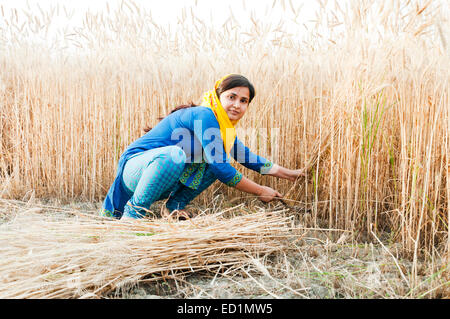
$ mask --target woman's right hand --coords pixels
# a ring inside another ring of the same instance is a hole
[[[275,199],[281,198],[284,196],[277,191],[269,187],[265,186],[261,186],[261,189],[258,195],[258,197],[261,201],[265,202],[269,202]]]

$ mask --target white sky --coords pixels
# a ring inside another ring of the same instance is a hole
[[[32,21],[32,25],[36,25],[36,17],[39,21],[39,25],[49,25],[41,32],[32,32],[31,36],[38,41],[53,43],[64,34],[71,34],[75,28],[83,28],[83,21],[86,17],[86,13],[97,14],[113,17],[115,12],[122,6],[127,10],[126,6],[133,7],[132,2],[141,10],[149,11],[153,21],[163,27],[175,25],[182,19],[184,10],[187,21],[191,21],[191,8],[196,18],[210,26],[221,27],[231,15],[235,18],[233,25],[238,24],[242,30],[248,30],[252,25],[252,18],[267,25],[276,26],[283,21],[283,30],[298,35],[304,34],[307,29],[312,26],[318,6],[318,2],[314,0],[130,0],[4,0],[0,0],[0,31],[9,29],[8,22],[12,21],[17,27],[13,27],[11,36],[4,32],[0,41],[12,41],[17,35],[17,31],[22,25],[29,26],[27,22]],[[52,18],[45,22],[46,13]],[[22,32],[23,37],[29,32]]]
[[[71,36],[85,27],[83,25],[86,21],[86,13],[97,14],[114,19],[115,13],[122,7],[127,12],[134,11],[133,2],[139,9],[150,13],[152,20],[162,27],[175,26],[185,17],[188,22],[192,21],[191,10],[196,18],[202,21],[207,25],[220,28],[233,15],[233,26],[239,25],[242,31],[248,31],[251,35],[252,19],[276,29],[282,20],[282,29],[289,32],[299,39],[313,26],[319,4],[316,0],[124,0],[0,0],[0,43],[11,43],[15,41],[31,40],[35,43],[43,42],[52,46],[57,43],[57,47],[72,47],[69,42],[77,39],[72,37],[66,42],[66,35]],[[22,40],[17,39],[20,33]],[[26,27],[20,32],[22,26]],[[85,39],[77,38],[82,41]]]
[[[184,10],[189,22],[190,8],[193,8],[195,16],[209,25],[221,26],[229,17],[231,11],[235,21],[244,29],[252,25],[251,18],[264,22],[275,27],[279,22],[283,20],[283,30],[301,36],[316,27],[317,32],[333,39],[333,35],[327,34],[328,29],[322,30],[315,26],[316,14],[319,8],[319,1],[313,0],[131,0],[139,8],[150,12],[153,20],[160,25],[176,24],[182,18]],[[40,35],[42,40],[52,41],[52,34],[55,35],[57,29],[81,27],[88,11],[93,14],[98,13],[105,15],[112,14],[121,6],[126,6],[131,1],[115,0],[0,0],[0,36],[8,21],[17,19],[12,12],[17,11],[18,17],[16,23],[19,27],[27,20],[27,14],[42,17],[40,7],[44,13],[53,8],[60,8],[52,15],[50,32],[45,33],[46,40]],[[448,16],[449,9],[448,0],[433,0],[441,4],[442,16]],[[347,0],[338,0],[339,6],[344,8],[351,2]],[[390,0],[374,0],[379,4],[390,3]],[[63,8],[68,9],[70,20]],[[328,1],[327,9],[331,6],[332,1]],[[9,40],[4,36],[2,40]],[[341,28],[337,27],[333,32]]]
[[[287,14],[293,17],[292,8],[299,10],[302,21],[314,19],[314,12],[318,5],[316,1],[312,0],[204,0],[134,0],[133,2],[140,8],[151,10],[153,18],[159,23],[164,23],[177,20],[182,15],[182,8],[194,7],[196,16],[207,22],[212,18],[219,25],[225,21],[231,9],[236,19],[244,25],[250,22],[250,13],[261,19],[269,19],[278,20],[281,18],[287,19]],[[38,5],[45,11],[52,7],[60,6],[74,11],[74,16],[82,17],[84,13],[88,10],[93,13],[98,12],[106,13],[107,3],[111,10],[121,5],[122,0],[0,0],[0,5],[6,10],[14,8],[20,10],[39,11]],[[282,10],[283,6],[287,10]]]

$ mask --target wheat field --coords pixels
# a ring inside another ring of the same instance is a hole
[[[131,1],[124,1],[118,9],[105,8],[104,14],[85,14],[82,28],[61,30],[52,42],[34,40],[45,38],[54,15],[70,15],[62,6],[52,11],[0,10],[0,196],[5,199],[20,199],[31,194],[37,198],[56,198],[68,201],[102,201],[114,177],[118,158],[127,145],[143,134],[143,127],[153,126],[176,105],[197,100],[222,74],[243,73],[255,85],[256,95],[237,130],[238,136],[255,152],[289,169],[307,167],[307,176],[293,183],[262,176],[238,166],[239,170],[256,181],[280,190],[288,202],[311,212],[314,225],[324,220],[327,227],[355,232],[362,239],[374,235],[398,244],[415,259],[424,256],[448,255],[450,244],[448,225],[450,217],[450,136],[449,77],[450,63],[448,5],[443,1],[376,1],[320,2],[314,28],[305,28],[297,1],[275,1],[273,6],[282,7],[291,18],[289,28],[283,22],[271,24],[253,17],[246,28],[230,14],[225,23],[218,28],[196,17],[194,7],[186,11],[175,26],[160,25],[153,20],[150,12]],[[230,198],[249,199],[245,195],[217,183],[197,200],[207,204],[212,192],[221,191]]]

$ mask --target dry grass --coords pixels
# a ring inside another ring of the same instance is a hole
[[[219,272],[227,271],[247,265],[255,258],[267,255],[286,248],[283,242],[291,236],[300,238],[302,234],[291,227],[292,217],[285,217],[281,211],[241,214],[232,218],[222,218],[225,211],[197,217],[191,220],[182,222],[170,222],[166,220],[156,219],[133,222],[120,222],[73,210],[48,213],[48,208],[27,208],[18,206],[12,202],[3,202],[2,214],[5,214],[7,221],[0,225],[0,253],[2,257],[0,264],[0,298],[69,298],[100,297],[111,291],[128,288],[142,281],[154,281],[179,277],[186,273],[192,273],[200,271]]]
[[[344,8],[337,2],[322,6],[317,15],[316,26],[302,35],[299,31],[304,30],[301,10],[287,6],[285,17],[291,17],[297,28],[286,28],[283,23],[271,25],[255,19],[252,25],[244,28],[232,17],[219,29],[187,13],[185,22],[171,28],[156,24],[147,10],[137,10],[128,0],[116,13],[96,15],[87,14],[83,28],[62,30],[51,44],[32,41],[33,36],[45,37],[46,27],[51,24],[53,14],[0,10],[5,22],[0,25],[0,197],[20,199],[24,196],[51,197],[63,200],[102,200],[114,176],[118,157],[127,145],[142,134],[143,127],[153,125],[175,105],[197,99],[218,77],[231,72],[243,73],[256,85],[257,95],[241,125],[244,141],[256,152],[284,166],[292,168],[310,167],[307,177],[293,184],[243,170],[249,177],[287,193],[289,201],[311,211],[312,226],[317,227],[322,219],[327,221],[326,228],[349,230],[361,241],[389,234],[384,240],[398,244],[413,260],[410,282],[413,288],[419,285],[419,258],[428,256],[432,259],[448,255],[450,240],[448,231],[450,198],[449,60],[448,35],[442,30],[449,30],[448,7],[439,1],[354,1]],[[217,190],[235,197],[243,195],[218,184],[199,198],[206,204]]]
[[[218,209],[221,204],[217,199],[215,210],[194,207],[203,213],[190,221],[176,223],[158,219],[151,219],[137,223],[126,223],[97,217],[95,206],[78,204],[66,206],[43,204],[33,200],[27,202],[2,200],[0,204],[0,237],[2,260],[0,264],[0,297],[6,298],[310,298],[448,298],[450,294],[450,282],[448,265],[443,257],[419,260],[418,283],[414,288],[410,280],[413,262],[402,254],[401,246],[397,244],[357,244],[352,233],[341,230],[310,228],[311,220],[305,214],[297,215],[278,209],[263,209],[250,205],[240,205],[227,209]]]

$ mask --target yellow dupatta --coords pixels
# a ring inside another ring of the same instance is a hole
[[[233,74],[229,74],[219,79],[215,84],[214,90],[211,90],[204,93],[202,99],[201,106],[205,106],[211,108],[215,115],[220,127],[221,136],[224,144],[224,148],[227,154],[231,151],[236,137],[236,133],[235,126],[238,122],[238,120],[230,120],[226,112],[221,104],[220,100],[216,93],[216,90],[225,78]]]

